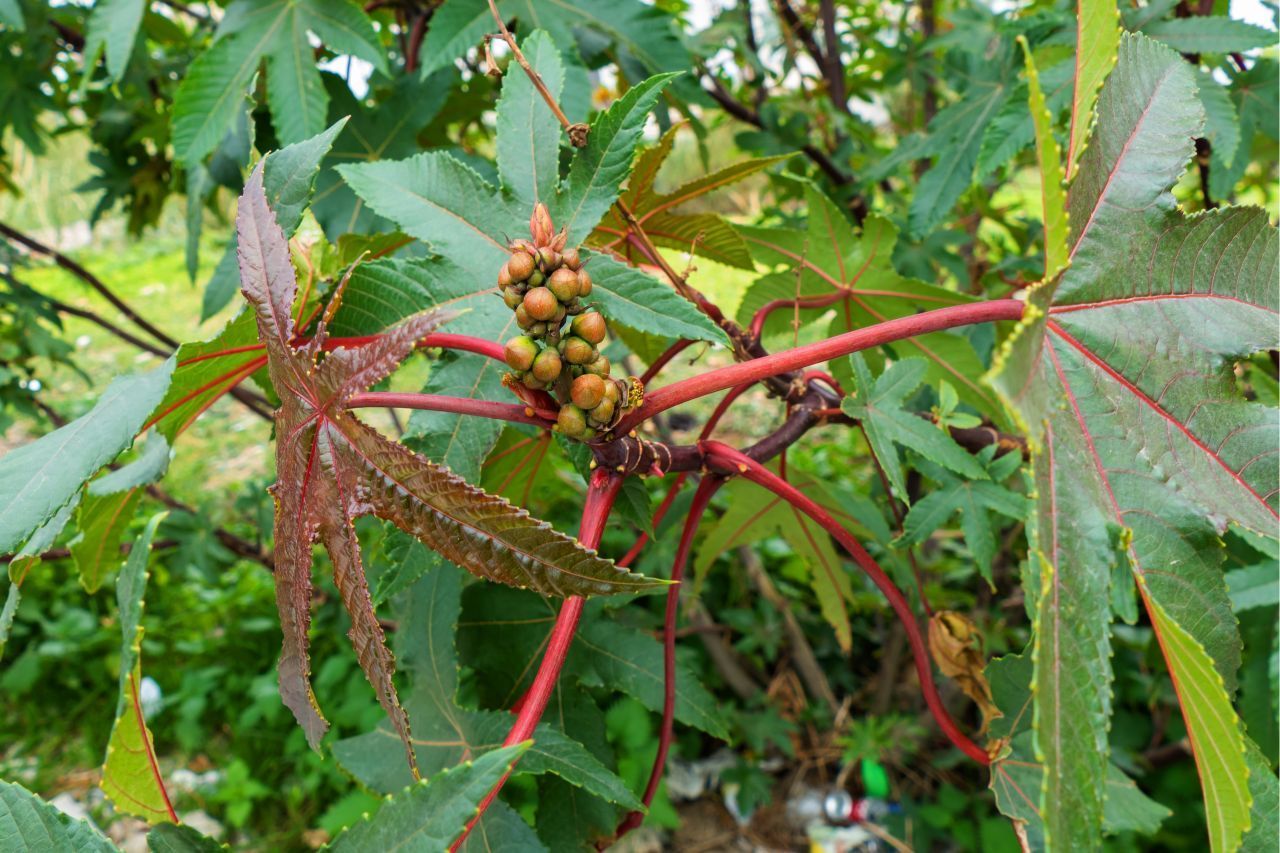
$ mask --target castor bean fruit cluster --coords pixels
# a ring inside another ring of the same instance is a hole
[[[556,233],[546,206],[537,204],[530,221],[531,240],[515,240],[510,245],[511,256],[498,273],[498,290],[523,333],[505,342],[504,357],[512,371],[508,379],[535,390],[549,390],[561,404],[556,429],[570,437],[588,439],[609,428],[637,395],[627,382],[612,378],[610,360],[601,353],[607,330],[603,316],[590,308],[586,299],[593,290],[592,279],[576,248],[565,248],[567,232]]]

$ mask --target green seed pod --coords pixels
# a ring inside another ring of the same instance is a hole
[[[524,251],[516,251],[505,265],[512,281],[522,281],[528,279],[535,269],[534,258]]]
[[[565,250],[561,255],[561,260],[562,264],[572,270],[577,271],[581,265],[581,259],[577,248],[571,248]]]
[[[583,409],[594,409],[604,397],[605,389],[605,380],[595,375],[587,374],[576,378],[571,386],[570,395],[573,403]]]
[[[560,302],[567,303],[579,296],[579,283],[578,274],[571,270],[562,267],[553,272],[548,280],[547,286]]]
[[[604,340],[606,333],[606,324],[604,318],[598,312],[590,311],[576,316],[572,322],[571,327],[572,333],[593,344],[599,344]]]
[[[609,376],[611,367],[609,359],[601,354],[598,358],[584,366],[586,372],[605,378]]]
[[[612,402],[616,405],[622,397],[617,382],[610,379],[605,380],[603,398]]]
[[[514,309],[515,317],[518,326],[523,329],[528,329],[534,325],[537,321],[528,314],[523,304],[521,304]]]
[[[531,372],[537,380],[547,383],[553,382],[559,377],[562,367],[562,362],[557,352],[549,347],[541,351],[532,363]]]
[[[585,441],[589,441],[597,437],[598,432],[595,428],[588,427],[581,436],[581,440]]]
[[[559,267],[561,262],[560,254],[552,248],[545,247],[540,250],[540,257],[541,261],[540,266],[543,270],[549,273]]]
[[[504,359],[511,368],[518,371],[526,371],[532,366],[538,354],[538,346],[529,336],[519,336],[511,338],[504,346]]]
[[[508,288],[503,294],[503,301],[509,309],[514,310],[521,305],[523,299],[523,295],[519,293],[513,288]]]
[[[562,322],[567,314],[567,309],[562,303],[558,308],[555,317],[553,318],[553,322],[558,325]]]
[[[497,281],[499,287],[504,289],[512,284],[513,280],[510,269],[510,265],[509,262],[503,265],[499,272]]]
[[[547,321],[553,319],[559,306],[558,301],[551,291],[543,287],[536,287],[529,290],[523,298],[523,306],[528,315],[537,321]]]
[[[527,330],[532,337],[542,337],[546,335],[549,327],[547,323],[543,322],[536,322]]]
[[[579,286],[579,295],[584,297],[591,293],[592,287],[592,281],[590,273],[584,268],[578,270]]]
[[[545,283],[546,279],[545,275],[539,270],[535,269],[530,275],[527,280],[529,288],[535,288],[541,286]]]
[[[587,428],[586,418],[581,408],[572,404],[565,404],[559,411],[557,419],[557,429],[562,433],[571,437],[582,437]]]
[[[564,340],[563,354],[566,360],[573,364],[590,364],[596,357],[597,351],[590,343],[578,337],[570,336]]]
[[[539,380],[530,373],[524,376],[522,383],[525,387],[531,390],[544,390],[547,386],[547,384]]]
[[[611,422],[615,412],[615,403],[606,399],[602,399],[597,406],[591,410],[590,415],[594,420],[604,424]]]

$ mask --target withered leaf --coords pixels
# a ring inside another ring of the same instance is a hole
[[[276,413],[275,572],[278,605],[284,638],[279,671],[281,695],[316,748],[327,727],[310,686],[308,640],[312,544],[318,538],[329,553],[340,593],[352,621],[350,636],[360,664],[402,740],[416,776],[408,722],[393,685],[394,660],[374,612],[352,521],[369,513],[392,522],[479,577],[556,596],[646,592],[662,587],[664,582],[629,573],[499,497],[493,496],[375,432],[345,408],[350,398],[391,373],[421,338],[454,315],[440,310],[413,315],[357,349],[339,348],[319,360],[326,334],[323,321],[309,342],[296,346],[292,307],[298,290],[286,240],[265,198],[260,163],[246,186],[237,215],[238,257],[243,293],[255,311],[259,336],[266,346],[270,378],[282,401]]]
[[[981,730],[985,733],[992,719],[1001,717],[1002,713],[994,703],[984,670],[986,663],[983,651],[982,636],[977,627],[968,617],[954,611],[936,611],[930,619],[928,633],[930,651],[940,671],[949,678],[953,679],[961,690],[979,706],[983,720]]]

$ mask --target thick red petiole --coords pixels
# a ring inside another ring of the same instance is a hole
[[[478,416],[546,427],[555,421],[555,413],[521,405],[433,394],[387,392],[366,392],[353,395],[347,402],[346,408],[404,408],[448,412]]]
[[[991,761],[986,751],[961,731],[949,715],[939,696],[933,676],[928,649],[918,623],[904,595],[860,543],[821,507],[797,489],[757,462],[734,448],[718,442],[708,441],[701,445],[708,462],[724,471],[739,474],[769,490],[809,516],[835,538],[886,597],[906,632],[923,694],[930,711],[939,726],[954,745],[971,758],[985,766]]]

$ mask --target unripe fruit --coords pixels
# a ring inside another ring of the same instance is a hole
[[[593,361],[585,364],[584,370],[588,373],[600,376],[606,378],[609,376],[611,367],[609,359],[601,354]]]
[[[565,303],[569,302],[579,295],[579,283],[578,274],[572,270],[563,267],[553,272],[548,281],[547,286],[560,302]]]
[[[558,301],[550,290],[543,287],[536,287],[529,290],[523,298],[523,307],[527,314],[536,321],[547,321],[553,319],[559,307]]]
[[[521,305],[524,296],[513,288],[508,288],[503,295],[503,301],[509,309],[514,310]]]
[[[527,374],[523,377],[522,384],[531,390],[544,390],[547,386],[547,384],[537,379],[531,374]]]
[[[516,371],[527,371],[533,364],[538,354],[537,344],[530,338],[526,336],[518,336],[509,340],[504,347],[504,358],[507,364]]]
[[[531,336],[538,337],[546,336],[548,329],[548,324],[545,322],[535,322],[528,330]]]
[[[508,271],[512,281],[522,281],[528,279],[535,269],[535,262],[532,256],[522,251],[514,253],[507,262],[505,267]]]
[[[549,248],[542,248],[540,252],[541,267],[547,271],[555,270],[560,264],[561,260],[560,254],[553,249]]]
[[[564,251],[561,255],[561,260],[562,264],[572,270],[577,271],[581,265],[581,259],[577,248],[571,248]]]
[[[555,316],[552,322],[558,327],[565,317],[567,313],[565,305],[561,304],[558,308]]]
[[[572,404],[565,404],[559,411],[557,419],[557,429],[562,433],[571,437],[581,437],[587,429],[586,417],[582,409]]]
[[[528,314],[523,304],[521,304],[514,309],[515,319],[519,327],[526,330],[533,326],[537,321]]]
[[[553,382],[559,377],[562,367],[562,363],[558,353],[554,349],[546,348],[536,356],[532,364],[531,372],[536,379],[545,383]]]
[[[584,268],[578,270],[579,288],[579,295],[585,297],[592,291],[592,282],[590,273]]]
[[[605,384],[603,398],[617,404],[622,396],[617,383],[611,380],[605,380]]]
[[[562,351],[566,360],[572,364],[589,364],[596,358],[597,352],[591,344],[580,338],[571,336],[565,340]]]
[[[528,284],[530,288],[542,286],[545,282],[546,278],[542,271],[535,269],[528,278]]]
[[[498,286],[504,289],[512,284],[513,280],[509,266],[509,263],[505,263],[498,273]]]
[[[598,405],[591,410],[590,415],[591,418],[601,424],[608,424],[613,418],[615,411],[615,403],[606,399],[601,401]]]
[[[570,395],[574,404],[584,409],[594,409],[604,397],[605,389],[605,380],[595,375],[588,374],[577,377],[571,386]]]
[[[571,325],[572,333],[593,344],[599,344],[604,340],[606,333],[606,325],[603,317],[597,312],[592,311],[581,314],[574,318]]]

